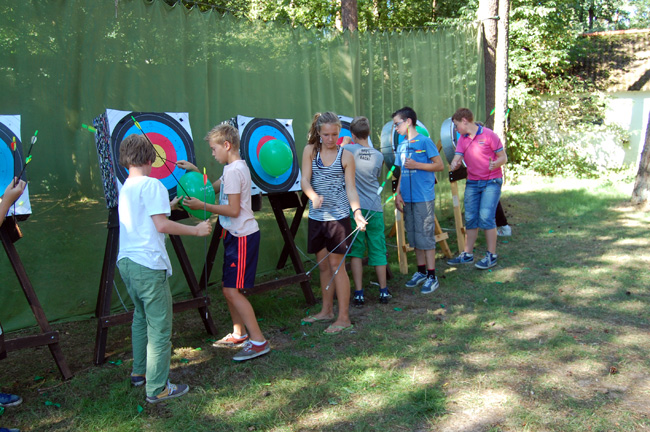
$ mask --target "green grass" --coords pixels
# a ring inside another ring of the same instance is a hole
[[[147,406],[142,388],[131,388],[128,379],[131,361],[128,325],[110,330],[107,350],[113,363],[98,367],[91,366],[96,322],[92,320],[56,325],[62,336],[62,347],[76,377],[63,384],[46,347],[12,353],[2,362],[1,389],[23,395],[25,403],[0,415],[0,425],[28,431],[128,431],[190,430],[197,431],[548,431],[640,431],[650,429],[650,338],[649,331],[650,217],[647,212],[627,205],[630,183],[607,180],[552,179],[529,177],[520,184],[505,186],[503,200],[515,236],[498,240],[499,265],[490,271],[478,271],[472,266],[448,267],[440,254],[436,266],[442,287],[427,297],[402,286],[409,276],[399,274],[396,261],[391,265],[395,278],[389,282],[396,299],[388,305],[378,305],[376,288],[367,289],[365,308],[350,310],[355,332],[336,336],[322,335],[325,324],[300,325],[300,317],[318,308],[306,306],[299,287],[288,287],[251,298],[262,328],[273,347],[272,354],[240,365],[231,361],[234,350],[214,349],[195,311],[175,315],[171,380],[190,384],[190,394],[165,404]],[[211,293],[213,315],[221,332],[230,332],[228,314],[217,286]],[[367,268],[364,280],[374,280],[374,269]],[[475,252],[483,254],[485,241],[480,238]],[[443,227],[453,228],[453,222],[442,220]],[[314,292],[321,294],[314,276]],[[456,251],[452,232],[449,244]],[[414,255],[408,254],[413,271]]]

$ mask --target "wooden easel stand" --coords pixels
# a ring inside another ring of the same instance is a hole
[[[17,226],[13,218],[7,218],[0,228],[0,235],[5,250],[39,327],[42,333],[35,335],[17,338],[4,341],[4,350],[0,352],[0,358],[3,358],[7,352],[40,346],[47,345],[64,380],[71,378],[72,374],[69,368],[59,345],[59,333],[51,329],[39,300],[30,281],[14,244],[15,240],[21,236],[16,236]],[[4,333],[0,338],[4,339]]]

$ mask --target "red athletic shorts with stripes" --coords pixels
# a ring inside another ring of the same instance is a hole
[[[223,241],[224,245],[224,260],[222,274],[223,287],[230,288],[244,289],[253,288],[254,284],[259,252],[260,236],[260,230],[247,236],[235,237],[226,231],[226,235]]]

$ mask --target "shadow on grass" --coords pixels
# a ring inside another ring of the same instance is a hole
[[[439,255],[437,272],[442,286],[429,297],[402,287],[408,276],[399,274],[396,262],[391,263],[396,278],[389,282],[395,297],[390,305],[378,305],[374,288],[368,288],[365,308],[350,310],[355,332],[332,337],[321,334],[326,325],[302,326],[299,319],[308,312],[298,286],[251,297],[261,328],[274,347],[270,355],[241,364],[230,361],[234,350],[212,348],[195,311],[176,315],[171,380],[190,384],[192,390],[186,397],[160,406],[145,406],[143,390],[130,388],[128,381],[130,347],[127,328],[116,329],[109,338],[111,359],[123,359],[125,364],[78,370],[75,379],[49,391],[48,397],[62,405],[58,411],[44,405],[45,396],[34,393],[38,385],[29,381],[25,366],[52,368],[45,353],[40,363],[3,361],[6,372],[17,378],[8,388],[27,395],[24,407],[14,410],[10,420],[27,430],[175,430],[184,428],[209,431],[292,430],[316,431],[427,430],[464,432],[520,430],[641,430],[648,426],[649,404],[643,399],[650,389],[650,341],[647,321],[649,262],[648,216],[625,206],[621,197],[598,185],[593,188],[517,193],[505,197],[515,236],[498,240],[499,265],[489,271],[477,271],[473,266],[449,267]],[[91,358],[92,345],[71,344],[83,331],[93,333],[94,322],[78,323],[62,346],[69,357]],[[213,315],[224,334],[230,331],[229,316],[217,286],[211,290]],[[48,374],[48,384],[56,383],[56,373]],[[485,245],[480,239],[475,252],[481,254]],[[374,279],[374,270],[368,267],[365,278]],[[319,292],[317,275],[312,280],[314,292]]]

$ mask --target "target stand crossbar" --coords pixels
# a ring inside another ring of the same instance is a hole
[[[64,357],[59,344],[59,333],[51,328],[42,307],[15,247],[13,242],[22,237],[14,217],[8,217],[0,227],[0,236],[5,250],[40,329],[42,333],[8,340],[4,340],[4,335],[0,330],[0,359],[5,359],[7,352],[47,345],[64,380],[71,378],[72,374]]]
[[[132,322],[133,316],[133,311],[115,314],[111,314],[111,300],[117,259],[119,248],[119,217],[117,207],[109,209],[108,223],[107,225],[108,231],[106,245],[96,309],[96,315],[98,319],[97,331],[94,355],[94,364],[99,365],[104,363],[106,359],[105,355],[108,332],[108,328]],[[217,335],[217,330],[208,308],[210,301],[206,291],[202,292],[180,237],[176,235],[169,235],[170,239],[190,289],[192,295],[191,299],[174,302],[173,307],[174,313],[193,309],[197,309],[207,332],[211,335]],[[177,220],[186,217],[185,212],[173,211],[170,219]]]

